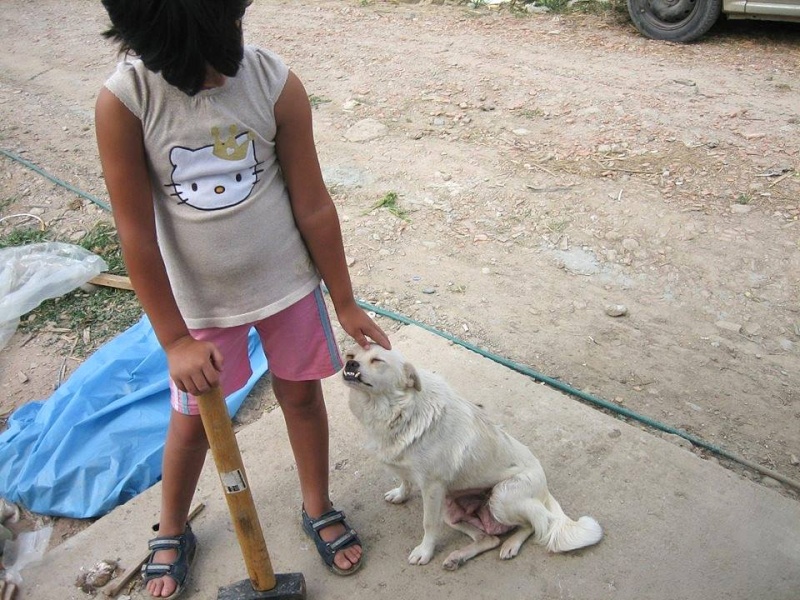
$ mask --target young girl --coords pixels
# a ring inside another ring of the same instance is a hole
[[[134,288],[167,355],[172,386],[172,409],[164,453],[159,536],[150,542],[151,555],[143,570],[147,589],[153,597],[173,598],[184,589],[196,542],[186,518],[208,448],[195,397],[219,384],[226,395],[245,384],[251,373],[247,352],[247,334],[255,326],[267,356],[275,394],[283,412],[300,479],[303,525],[330,569],[347,576],[361,567],[362,551],[360,540],[328,498],[328,422],[320,381],[342,367],[320,288],[320,278],[325,280],[340,326],[363,347],[372,340],[389,349],[388,337],[356,304],[347,270],[337,212],[322,180],[313,137],[310,103],[301,82],[273,52],[243,45],[241,22],[249,0],[102,0],[113,24],[105,34],[139,59],[124,60],[102,89],[96,102],[96,127],[99,153],[127,268]]]

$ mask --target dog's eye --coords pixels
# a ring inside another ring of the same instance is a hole
[[[372,358],[370,361],[371,364],[380,363],[386,362],[379,358]]]
[[[349,360],[353,360],[355,356],[353,353],[346,353],[345,355],[345,359],[349,361]]]

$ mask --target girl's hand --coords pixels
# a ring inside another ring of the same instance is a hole
[[[351,306],[337,311],[337,316],[340,323],[345,332],[357,342],[363,348],[368,348],[371,340],[388,350],[392,347],[388,337],[383,331],[357,304],[353,303]]]
[[[177,340],[165,348],[171,377],[179,389],[192,395],[197,396],[207,391],[219,383],[219,373],[222,369],[223,357],[215,345],[210,342],[196,340],[188,335]]]

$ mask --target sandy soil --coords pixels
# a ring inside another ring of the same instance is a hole
[[[795,25],[723,23],[699,44],[684,46],[645,40],[620,16],[514,16],[506,12],[458,5],[316,0],[307,2],[256,2],[246,17],[246,41],[279,51],[304,81],[315,105],[315,128],[320,156],[340,213],[357,296],[594,395],[690,433],[795,480],[800,479],[800,278],[800,31]],[[91,195],[106,198],[92,131],[95,94],[116,62],[115,50],[98,35],[107,23],[99,3],[87,0],[5,0],[0,28],[0,144]],[[18,334],[0,356],[0,414],[50,394],[60,373],[77,367],[62,334],[52,332],[26,338]],[[29,211],[73,239],[109,214],[8,158],[0,158],[2,215]],[[796,498],[796,491],[723,460],[724,464]],[[399,211],[372,207],[394,193]],[[622,317],[607,314],[619,304],[627,311]],[[400,325],[382,318],[389,330]]]

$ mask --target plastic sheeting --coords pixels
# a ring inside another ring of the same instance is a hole
[[[60,296],[85,283],[106,269],[107,265],[102,258],[79,246],[57,242],[44,242],[0,249],[0,350],[10,340],[17,328],[21,316],[39,305],[42,301]]]
[[[8,429],[0,435],[0,496],[24,506],[36,513],[77,518],[88,518],[101,516],[129,500],[159,481],[164,443],[170,412],[167,362],[148,320],[144,316],[138,323],[98,349],[47,401],[28,403],[13,413],[8,422]],[[268,369],[257,335],[251,331],[249,346],[253,374],[245,387],[227,398],[229,413],[234,415],[253,386]]]

